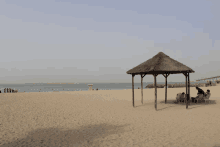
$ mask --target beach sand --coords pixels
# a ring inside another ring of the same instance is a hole
[[[164,104],[165,96],[165,89],[157,88],[158,95],[157,106],[158,111],[155,111],[154,104],[154,89],[143,89],[144,101],[144,105],[141,104],[141,89],[135,89],[135,109],[132,105],[132,90],[112,90],[60,92],[44,92],[0,94],[0,147],[4,147],[13,146],[17,147],[26,146],[30,147],[41,146],[48,146],[73,147],[82,146],[101,147],[110,146],[115,147],[119,146],[126,147],[189,147],[197,146],[200,147],[209,147],[220,146],[220,97],[219,95],[220,87],[201,87],[205,92],[208,88],[211,91],[210,104],[190,104],[187,110],[185,104],[177,104],[173,103],[177,93],[186,91],[186,88],[168,88],[168,103]],[[190,88],[191,96],[197,96],[197,91],[194,86]]]

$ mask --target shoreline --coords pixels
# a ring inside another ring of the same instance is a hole
[[[109,94],[114,93],[116,92],[121,94],[122,96],[123,94],[132,98],[132,89],[122,89],[124,90],[119,89],[115,89],[113,90],[104,90],[80,91],[57,91],[39,92],[17,92],[19,93],[30,94],[49,93],[58,93],[62,94],[62,93],[81,94],[92,94],[107,93]],[[176,94],[179,93],[185,92],[186,94],[186,88],[167,88],[167,97],[170,98],[174,99],[176,98]],[[219,95],[216,91],[220,90],[220,86],[214,86],[210,87],[202,87],[200,88],[204,90],[204,92],[206,92],[208,88],[209,89],[211,93],[211,97],[219,97]],[[155,89],[153,88],[149,89],[143,89],[143,97],[150,97],[154,99],[155,97],[155,93],[154,95]],[[161,99],[159,98],[165,97],[165,88],[157,88],[157,99]],[[197,96],[197,92],[198,92],[195,87],[190,87],[190,97],[193,97]],[[134,89],[135,99],[141,99],[141,89]],[[1,95],[4,94],[17,94],[15,93],[1,93]]]
[[[97,89],[89,90],[79,90],[81,89],[77,90],[66,90],[56,91],[58,90],[54,91],[56,90],[46,91],[41,91],[43,90],[38,91],[34,91],[33,93],[43,92],[76,92],[83,91],[81,92],[92,91],[105,91],[120,90],[118,91],[123,90],[132,90],[132,88],[128,88],[130,89],[101,89],[95,90]],[[215,88],[214,89],[218,87],[220,88],[220,86],[209,86],[205,87],[200,87],[198,88],[205,89],[211,89]],[[174,89],[183,89],[185,88],[186,90],[186,87],[177,87],[171,88],[167,87],[167,91],[169,88],[169,90]],[[151,90],[156,88],[143,88],[143,90]],[[28,91],[23,92],[19,92],[19,91],[16,93],[32,93],[32,92],[26,92]],[[137,88],[133,89],[135,90],[141,90],[141,87]],[[165,87],[163,88],[157,88],[157,90],[164,89],[165,89]],[[190,87],[190,89],[196,88],[194,87]],[[3,88],[1,89],[2,91],[3,94],[3,90],[4,90]]]

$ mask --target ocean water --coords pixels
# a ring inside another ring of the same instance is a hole
[[[16,88],[18,91],[19,92],[43,92],[62,91],[88,91],[89,89],[89,88],[88,84],[93,84],[93,85],[92,89],[96,90],[98,87],[98,90],[119,90],[128,89],[132,89],[132,83],[86,83],[70,84],[56,84],[38,83],[34,83],[36,84],[31,83],[28,83],[24,84],[0,84],[0,89],[3,94],[4,92],[4,88],[10,88],[15,90]],[[141,88],[141,82],[139,83],[134,83],[134,89],[138,89],[138,87]],[[152,84],[154,82],[143,82],[143,87],[145,88],[148,84]],[[168,84],[181,83],[186,83],[184,82],[168,82]],[[164,84],[164,82],[157,82],[157,84]],[[203,83],[205,82],[201,82],[199,83]]]
[[[96,90],[98,87],[98,90],[115,90],[130,89],[132,88],[132,84],[130,83],[87,83],[71,84],[54,84],[38,83],[34,83],[36,84],[30,83],[32,84],[0,84],[0,89],[3,94],[4,92],[4,88],[18,89],[18,92],[39,92],[43,92],[62,91],[88,91],[89,89],[89,88],[88,84],[93,84],[92,89]],[[135,89],[141,88],[141,84],[139,83],[135,83],[134,86]],[[147,85],[147,83],[143,83],[143,86],[146,87]]]

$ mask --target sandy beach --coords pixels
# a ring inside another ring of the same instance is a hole
[[[39,146],[73,147],[82,146],[101,147],[110,146],[115,147],[119,146],[124,147],[194,147],[214,147],[220,146],[220,97],[219,95],[220,87],[200,87],[205,91],[209,88],[211,92],[210,103],[205,104],[203,103],[197,104],[191,103],[187,110],[185,104],[175,104],[174,102],[177,93],[186,91],[186,88],[168,88],[168,103],[164,104],[165,98],[165,88],[157,88],[158,96],[157,106],[158,112],[154,108],[154,89],[143,89],[144,105],[141,104],[141,89],[135,89],[135,109],[132,105],[132,90],[102,90],[96,91],[52,92],[18,93],[0,94],[0,147],[7,147],[11,146],[20,147],[26,146],[30,147]],[[191,97],[197,95],[197,91],[194,86],[190,88]]]

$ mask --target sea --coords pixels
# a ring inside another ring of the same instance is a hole
[[[10,88],[16,90],[17,88],[18,92],[27,92],[25,93],[32,92],[44,92],[63,91],[88,91],[89,89],[89,84],[93,84],[92,89],[96,90],[98,87],[98,90],[117,90],[132,89],[132,83],[76,83],[72,84],[64,83],[55,83],[57,84],[49,83],[51,84],[45,83],[27,83],[23,84],[0,84],[0,87],[1,93],[4,93],[4,88]],[[141,87],[141,82],[139,83],[134,83],[134,89],[142,88]],[[149,84],[153,84],[153,82],[143,82],[143,88],[144,88]],[[168,82],[168,84],[182,83],[185,84],[185,82]],[[157,84],[164,84],[164,82],[157,82]],[[195,82],[197,83],[205,83],[207,82]],[[194,82],[190,82],[193,84],[196,83]]]

